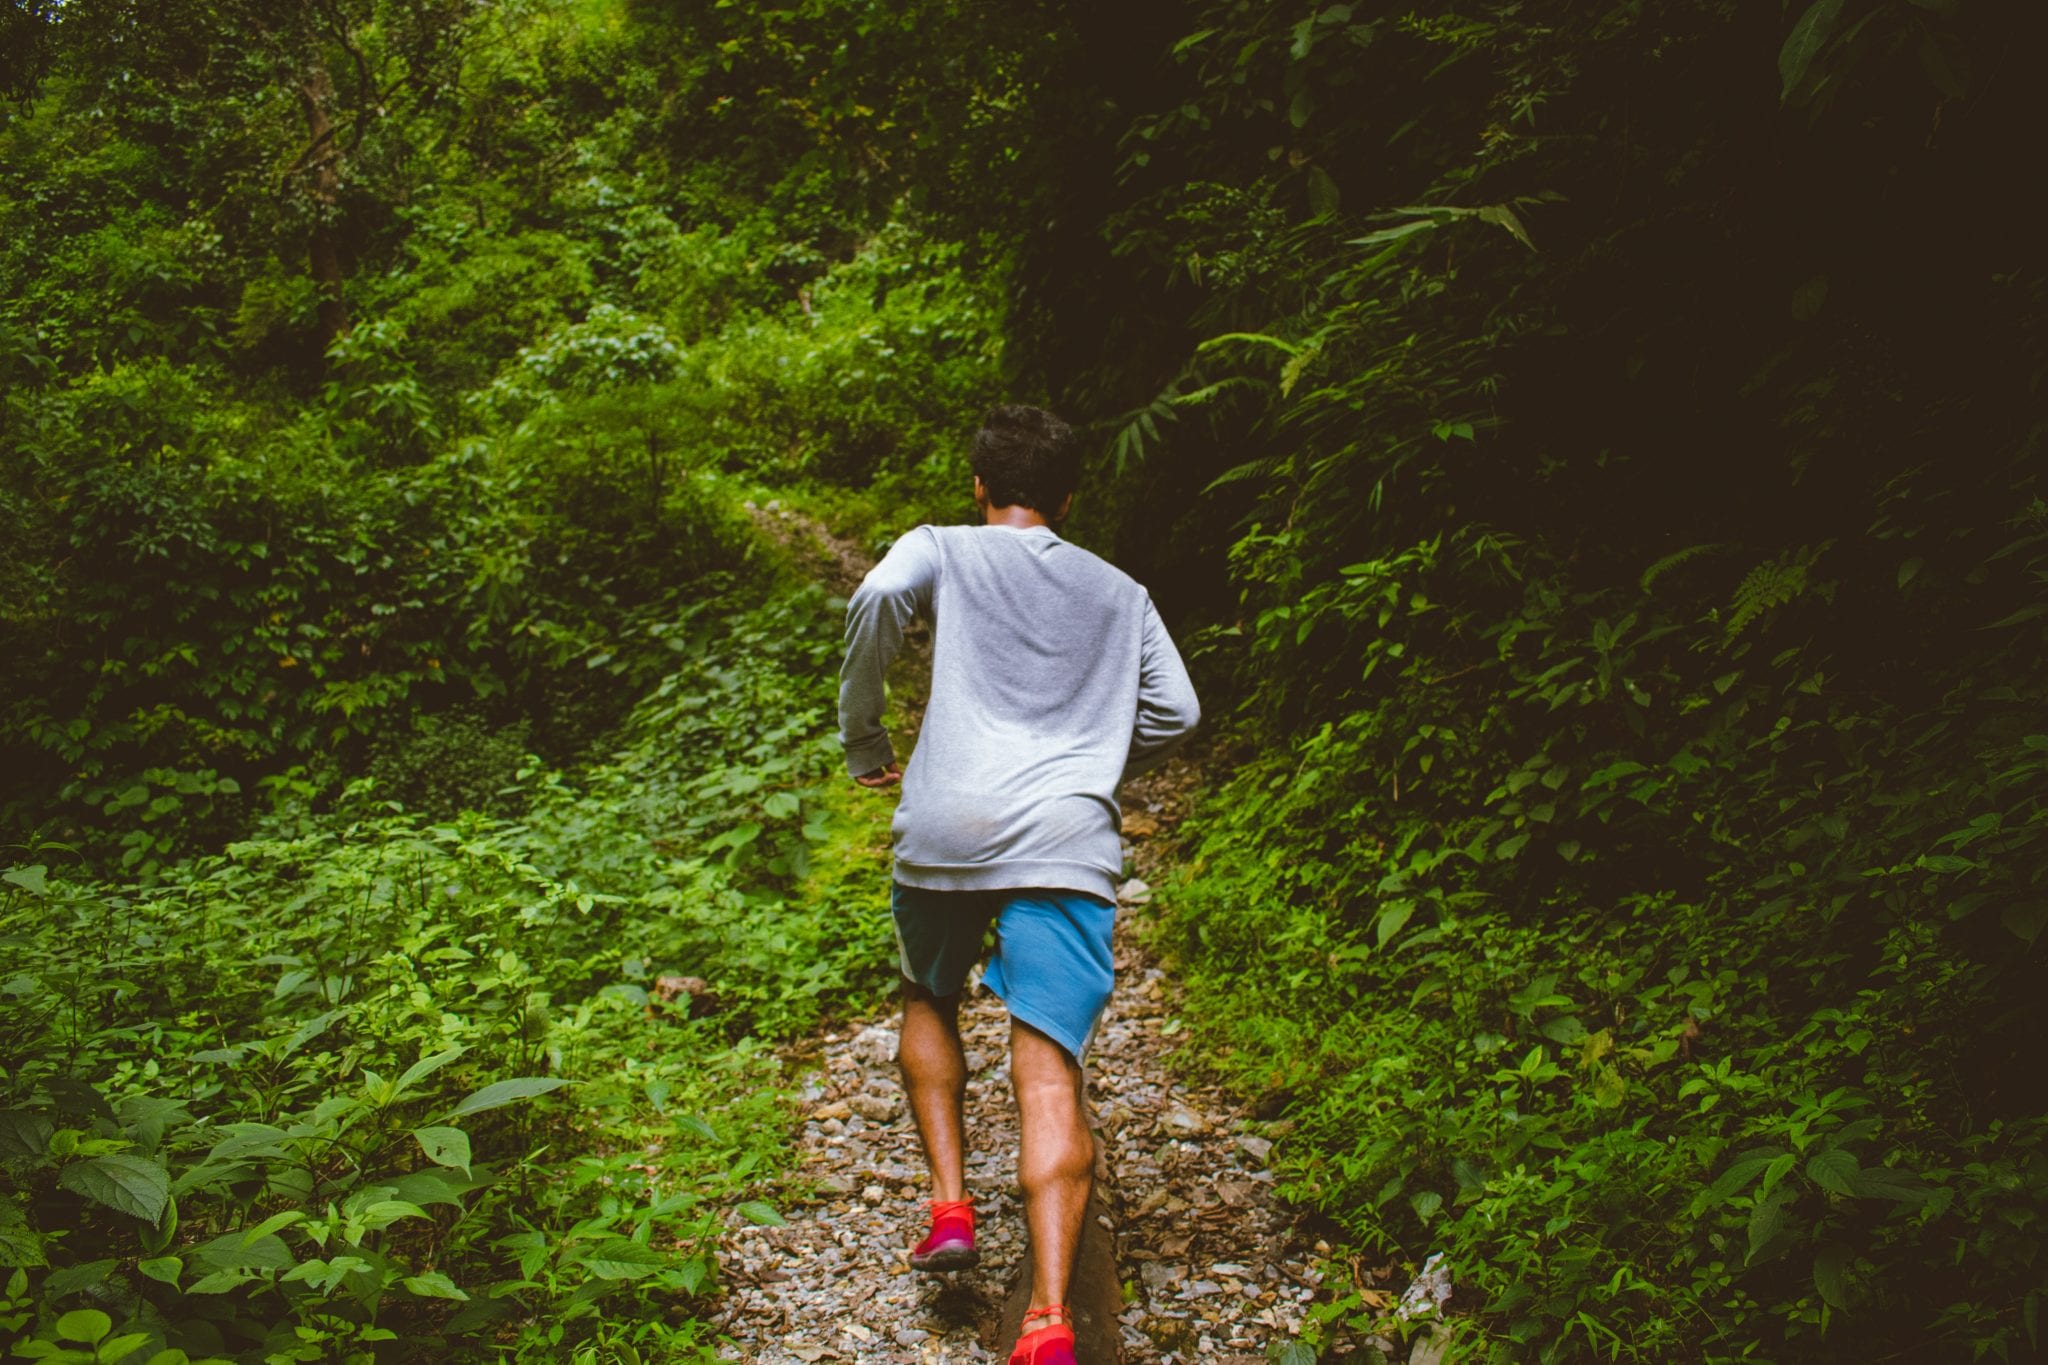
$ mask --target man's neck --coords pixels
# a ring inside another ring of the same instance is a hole
[[[1050,526],[1049,520],[1036,510],[1017,503],[1001,507],[989,506],[984,509],[987,524],[993,526],[1005,526],[1015,529],[1026,529]]]

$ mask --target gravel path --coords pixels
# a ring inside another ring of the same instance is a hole
[[[729,1289],[722,1325],[731,1340],[724,1358],[778,1364],[832,1360],[874,1363],[1001,1361],[1009,1343],[992,1339],[1005,1293],[1019,1271],[1024,1245],[1021,1202],[1014,1186],[1017,1130],[1009,1083],[1006,1016],[996,999],[974,986],[961,1012],[968,1060],[969,1191],[976,1202],[982,1265],[947,1278],[913,1275],[906,1249],[922,1232],[927,1187],[922,1156],[898,1079],[893,1016],[823,1033],[803,1054],[815,1058],[794,1186],[815,1191],[812,1200],[786,1199],[787,1226],[766,1229],[733,1221],[721,1250]],[[1117,941],[1118,988],[1087,1061],[1126,1305],[1121,1315],[1122,1360],[1138,1364],[1264,1361],[1268,1344],[1290,1340],[1321,1288],[1313,1257],[1291,1213],[1276,1200],[1266,1160],[1271,1145],[1222,1095],[1178,1081],[1165,1066],[1179,994],[1132,933],[1148,910],[1144,878],[1166,865],[1193,771],[1180,760],[1125,789],[1126,830],[1139,876],[1126,885]]]

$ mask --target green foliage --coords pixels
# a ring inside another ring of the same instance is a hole
[[[1500,1359],[1860,1359],[1920,1338],[1951,1354],[2019,1359],[2036,1350],[2047,1109],[2027,1042],[2041,1031],[2038,711],[2043,701],[2040,439],[2030,400],[2048,370],[2038,318],[2039,242],[1989,241],[1930,207],[2027,143],[2022,105],[1967,78],[1971,58],[2038,35],[2039,20],[1909,4],[1589,9],[1562,4],[1389,14],[1341,4],[1280,13],[1222,2],[1175,8],[1167,65],[1102,76],[1097,96],[1135,112],[1115,128],[1074,132],[1068,157],[1122,186],[1090,221],[1121,258],[1074,284],[1069,255],[1019,248],[1027,297],[1055,315],[1035,362],[1101,433],[1117,477],[1102,525],[1169,603],[1210,623],[1194,642],[1230,777],[1201,809],[1196,868],[1171,894],[1162,940],[1191,974],[1193,1061],[1226,1075],[1292,1133],[1279,1146],[1291,1189],[1377,1257],[1446,1252],[1473,1340]],[[1891,261],[1996,258],[1996,271],[1903,283]],[[1183,330],[1110,323],[1174,308]],[[1332,1314],[1391,1332],[1361,1297]],[[1987,123],[1953,134],[1962,100]],[[1903,183],[1930,208],[1898,212]]]
[[[60,1342],[68,1305],[87,1295],[155,1348],[238,1358],[323,1359],[404,1338],[429,1355],[507,1340],[538,1354],[636,1342],[678,1356],[704,1338],[668,1306],[712,1290],[719,1215],[774,1170],[782,1103],[765,1040],[811,1024],[820,1009],[881,985],[882,884],[874,848],[834,875],[815,871],[812,850],[856,839],[814,784],[837,765],[820,737],[832,645],[831,604],[810,588],[746,611],[728,600],[653,632],[677,661],[620,729],[612,758],[574,774],[546,768],[522,774],[523,821],[468,815],[439,824],[394,811],[360,787],[333,817],[306,812],[291,788],[259,836],[179,868],[152,891],[54,877],[42,862],[8,871],[0,924],[13,964],[0,1012],[10,1065],[0,1092],[0,1260],[29,1272],[11,1293],[38,1339]],[[655,985],[680,973],[709,980],[708,1015]]]
[[[250,39],[236,6],[204,6],[158,25],[126,3],[67,5],[48,32],[40,96],[0,125],[0,516],[0,821],[24,856],[1,872],[0,1322],[27,1358],[700,1360],[713,1343],[698,1306],[719,1289],[714,1242],[728,1213],[770,1223],[787,1111],[775,1043],[886,987],[886,819],[842,790],[829,716],[841,604],[808,585],[807,530],[754,509],[798,484],[842,511],[956,487],[962,433],[994,393],[996,287],[891,214],[895,197],[825,166],[662,151],[648,131],[725,97],[708,69],[684,70],[624,6],[553,2],[455,10],[380,1],[297,12]]]
[[[1344,713],[1243,766],[1216,798],[1169,922],[1208,1010],[1191,1015],[1215,1065],[1286,1112],[1299,1128],[1283,1147],[1289,1188],[1378,1252],[1442,1246],[1509,1355],[1737,1358],[1758,1337],[1790,1355],[1830,1351],[1895,1321],[2018,1356],[2040,1221],[2048,1207],[2041,1094],[2027,1043],[2041,848],[2037,811],[2048,786],[2038,675],[2004,672],[2015,645],[1983,605],[2038,579],[2041,503],[2003,530],[1958,546],[1940,588],[1912,574],[1844,585],[1820,552],[1797,556],[1796,593],[1746,573],[1729,625],[1669,579],[1729,583],[1741,563],[1704,555],[1643,585],[1575,595],[1475,536],[1353,566],[1262,616],[1248,648],[1274,672],[1309,637],[1364,665],[1325,705]],[[1894,596],[1894,620],[1955,616],[1978,652],[1944,660],[1953,684],[1879,693],[1816,642],[1850,588]],[[1454,597],[1478,565],[1521,603],[1500,625]]]
[[[1377,1255],[1447,1251],[1471,1339],[1500,1359],[1793,1359],[1930,1349],[2014,1360],[2038,1349],[2044,1098],[2027,1046],[2042,1031],[2044,495],[2039,476],[2044,262],[2023,191],[2039,113],[1996,63],[2043,36],[2026,7],[1822,0],[1796,5],[1300,7],[1187,3],[757,7],[633,0],[342,0],[252,22],[241,5],[84,0],[1,11],[0,457],[0,823],[26,855],[0,875],[9,975],[0,994],[0,1321],[44,1358],[652,1358],[700,1356],[713,1227],[726,1208],[766,1222],[780,1111],[768,1041],[881,989],[886,810],[827,776],[835,603],[790,583],[815,568],[793,500],[861,543],[959,506],[964,436],[997,394],[1046,395],[1100,442],[1076,535],[1116,550],[1182,622],[1227,749],[1161,935],[1197,988],[1190,1053],[1283,1123],[1287,1188]],[[1362,1296],[1325,1306],[1323,1322],[1394,1328]],[[688,1011],[661,977],[705,979]]]

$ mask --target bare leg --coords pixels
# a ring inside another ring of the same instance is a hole
[[[1078,1249],[1093,1179],[1094,1147],[1083,1109],[1081,1068],[1063,1047],[1038,1030],[1012,1019],[1012,1071],[1020,1112],[1022,1135],[1019,1175],[1025,1198],[1032,1253],[1032,1309],[1063,1303]]]
[[[933,1198],[940,1201],[964,1200],[964,1100],[966,1068],[958,1024],[959,994],[940,998],[907,978],[903,982],[904,1009],[898,1062],[934,1184]]]

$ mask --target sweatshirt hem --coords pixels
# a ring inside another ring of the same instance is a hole
[[[974,891],[1025,888],[1042,888],[1078,891],[1095,895],[1112,904],[1116,901],[1117,879],[1097,865],[1054,859],[1040,859],[968,864],[917,864],[897,858],[894,864],[894,879],[907,886],[935,891]]]

